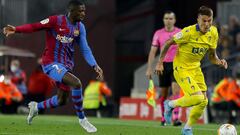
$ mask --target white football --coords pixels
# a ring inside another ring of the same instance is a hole
[[[235,127],[233,126],[235,125],[229,124],[223,124],[223,126],[222,124],[218,130],[218,135],[237,135],[237,132]]]

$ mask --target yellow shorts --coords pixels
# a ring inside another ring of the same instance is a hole
[[[174,70],[174,76],[177,82],[182,89],[185,95],[192,95],[190,94],[198,92],[201,91],[207,91],[207,86],[206,86],[204,77],[200,67],[199,68],[189,69],[185,69],[177,67],[175,67]]]

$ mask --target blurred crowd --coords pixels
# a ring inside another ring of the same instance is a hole
[[[43,101],[52,94],[52,89],[54,89],[56,84],[53,80],[49,78],[46,74],[43,73],[41,65],[41,59],[38,59],[37,63],[38,65],[31,73],[31,75],[27,79],[25,71],[21,68],[19,60],[15,59],[11,61],[8,73],[2,73],[0,77],[0,113],[8,114],[12,114],[16,113],[21,114],[26,114],[30,111],[27,106],[30,101],[34,101],[38,102]],[[95,80],[91,80],[86,88],[84,92],[84,98],[83,105],[89,115],[100,117],[104,116],[108,117],[112,117],[114,112],[114,106],[110,100],[112,93],[111,89],[107,86],[106,82],[102,81]],[[41,111],[38,113],[42,114],[45,112]]]
[[[213,89],[209,95],[210,99],[209,110],[210,121],[215,122],[220,122],[225,121],[229,123],[239,124],[237,120],[240,114],[240,22],[238,17],[234,15],[230,15],[227,24],[220,25],[220,21],[219,23],[217,19],[216,21],[216,25],[218,29],[219,33],[219,44],[217,50],[219,54],[220,58],[224,58],[229,60],[230,61],[230,57],[232,61],[228,64],[230,68],[224,76],[218,83],[214,85]],[[222,116],[226,115],[226,117],[222,117]],[[221,118],[225,118],[224,120]]]
[[[28,79],[27,79],[25,71],[21,69],[20,62],[19,60],[16,59],[12,60],[9,68],[9,72],[0,75],[0,113],[28,113],[27,103],[33,100],[34,101],[39,101],[43,100],[48,96],[51,94],[51,90],[52,90],[54,86],[54,82],[46,75],[42,72],[41,65],[40,66],[41,62],[40,58],[38,61],[38,65],[32,72]]]
[[[219,56],[222,58],[227,58],[231,55],[239,53],[240,49],[240,24],[238,16],[232,15],[230,17],[229,15],[228,23],[226,24],[220,25],[220,21],[219,23],[217,19],[216,21],[216,25],[218,29],[219,33],[219,43],[218,48]]]
[[[215,120],[222,117],[225,110],[226,116],[226,120],[228,123],[239,124],[237,120],[238,120],[238,116],[240,109],[240,69],[239,69],[235,72],[234,72],[233,76],[226,76],[217,84],[216,85],[212,94],[211,99],[210,105],[211,109],[215,109],[215,111],[211,110],[210,110],[213,117],[215,117]],[[217,122],[219,121],[214,121]]]

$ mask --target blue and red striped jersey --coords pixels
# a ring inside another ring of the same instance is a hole
[[[90,66],[94,66],[97,65],[97,64],[91,50],[88,45],[86,37],[86,32],[84,24],[82,22],[78,22],[74,24],[72,24],[66,15],[54,15],[56,16],[51,16],[39,22],[30,24],[21,25],[16,27],[16,32],[23,33],[29,33],[41,30],[45,30],[46,32],[46,44],[44,52],[42,56],[42,61],[44,66],[45,65],[55,62],[61,63],[71,70],[73,69],[74,63],[73,57],[74,51],[74,47],[75,43],[79,45],[81,51],[85,59]]]

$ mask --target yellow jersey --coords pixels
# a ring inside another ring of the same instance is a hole
[[[173,36],[173,40],[177,43],[178,47],[178,48],[173,64],[174,68],[176,67],[180,67],[184,69],[191,69],[195,68],[200,67],[200,62],[210,47],[211,48],[216,49],[218,40],[218,34],[217,29],[215,26],[211,26],[208,32],[204,34],[200,32],[199,24],[195,24],[184,28],[178,33]]]

